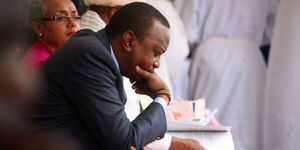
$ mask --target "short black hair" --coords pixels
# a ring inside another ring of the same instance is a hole
[[[111,19],[107,26],[106,25],[105,29],[107,33],[110,38],[114,38],[119,35],[127,31],[133,31],[135,35],[136,36],[141,39],[143,39],[148,31],[156,20],[160,22],[160,23],[168,28],[170,28],[170,26],[166,18],[156,9],[152,6],[146,3],[140,2],[135,2],[124,6],[119,9],[114,15]]]
[[[84,3],[84,0],[72,0],[72,1],[74,4],[77,10],[79,15],[81,16],[88,10],[88,6]]]

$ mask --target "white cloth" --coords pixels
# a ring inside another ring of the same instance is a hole
[[[205,24],[205,19],[207,16],[209,4],[209,0],[176,0],[175,2],[175,6],[181,18],[185,28],[189,44],[192,49],[198,43],[199,45],[202,40],[203,28]]]
[[[169,150],[171,144],[172,136],[166,133],[167,134],[165,134],[163,139],[157,140],[156,141],[151,143],[147,145],[147,149],[150,150]]]
[[[219,113],[216,115],[222,123],[233,127],[232,132],[236,150],[261,150],[261,128],[263,96],[264,83],[266,67],[259,49],[265,25],[267,6],[267,0],[261,0],[189,0],[184,2],[181,11],[187,16],[184,20],[191,45],[196,47],[191,61],[189,89],[189,99],[205,98],[207,103],[207,107],[211,109],[219,108]]]
[[[300,116],[299,118],[300,110],[300,58],[299,60],[300,53],[299,49],[300,45],[300,29],[299,25],[300,23],[300,0],[280,0],[279,9],[276,20],[272,42],[272,46],[270,56],[269,68],[267,74],[265,109],[266,115],[264,121],[265,121],[264,136],[265,134],[264,143],[264,150],[300,150]]]
[[[96,32],[105,27],[106,25],[105,23],[96,12],[89,10],[82,16],[80,23],[80,29],[90,29]]]
[[[163,56],[166,62],[167,67],[169,71],[170,81],[171,79],[172,84],[174,84],[175,80],[178,79],[180,72],[181,74],[183,64],[189,52],[188,42],[187,39],[184,27],[183,26],[182,22],[177,12],[170,1],[166,0],[147,0],[146,2],[150,4],[160,11],[167,19],[170,25],[170,40],[169,45],[167,51]]]
[[[263,37],[262,42],[260,45],[263,46],[270,44],[273,34],[273,30],[275,22],[276,16],[276,14],[278,7],[279,0],[268,0],[268,9],[267,13],[266,24]]]
[[[171,96],[174,95],[173,86],[168,72],[169,72],[168,68],[169,69],[165,58],[167,57],[164,57],[164,53],[160,59],[160,67],[156,69],[155,70],[155,71],[162,80],[166,83],[170,90],[171,94]]]

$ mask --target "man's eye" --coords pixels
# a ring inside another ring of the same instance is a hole
[[[156,50],[154,54],[156,57],[161,55],[160,51],[158,50]]]

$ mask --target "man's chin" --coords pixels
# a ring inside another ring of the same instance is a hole
[[[135,82],[142,82],[143,79],[139,76],[136,74],[134,74],[130,77],[129,78],[132,83]]]
[[[139,77],[137,76],[136,76],[129,78],[132,83],[135,82],[139,82],[143,80]]]
[[[124,76],[128,78],[128,80],[129,78],[131,83],[136,82],[141,82],[143,80],[137,73],[133,72],[131,73],[125,74],[121,74]]]

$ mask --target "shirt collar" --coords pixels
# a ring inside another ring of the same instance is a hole
[[[120,72],[120,69],[118,63],[118,62],[115,55],[112,47],[110,43],[110,47],[111,55],[113,59],[113,60],[117,67]]]

